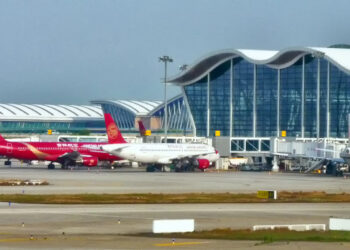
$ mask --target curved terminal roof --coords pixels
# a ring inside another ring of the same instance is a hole
[[[176,103],[176,102],[183,101],[183,96],[184,95],[180,94],[176,96],[175,96],[168,100],[167,101],[167,105],[170,106]],[[156,114],[158,112],[164,109],[165,105],[164,102],[161,102],[160,104],[151,111],[149,113],[150,116],[152,116]]]
[[[103,114],[102,110],[99,106],[85,105],[59,105],[37,104],[0,104],[0,120],[3,121],[19,120],[28,121],[60,121],[87,120],[98,120],[103,119]]]
[[[168,82],[180,85],[190,84],[200,79],[217,66],[222,63],[233,58],[240,57],[254,64],[263,64],[273,68],[285,68],[295,63],[298,59],[307,54],[326,59],[344,71],[350,74],[350,49],[327,48],[307,47],[297,47],[295,48],[291,48],[279,51],[261,50],[246,50],[236,49],[219,51],[208,55],[202,58],[192,65],[185,71],[169,79]]]
[[[115,105],[119,106],[137,116],[148,115],[150,112],[163,103],[164,102],[158,101],[143,101],[123,100],[114,100],[116,101],[110,100],[95,100],[97,101],[93,101],[90,103],[97,104],[108,104]]]

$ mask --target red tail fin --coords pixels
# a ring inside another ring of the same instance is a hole
[[[123,137],[117,126],[112,117],[109,113],[105,113],[104,115],[105,119],[106,131],[107,131],[108,141],[110,143],[126,143],[126,142]]]
[[[146,130],[142,121],[143,120],[139,120],[138,123],[139,127],[139,131],[141,136],[145,136],[146,132]]]
[[[2,143],[7,142],[0,134],[0,143]]]

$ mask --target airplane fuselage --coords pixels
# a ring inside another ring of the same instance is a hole
[[[113,147],[113,144],[107,145],[103,147],[106,151],[125,159],[138,162],[145,163],[152,163],[169,164],[173,161],[168,159],[182,159],[187,157],[192,159],[192,157],[197,158],[206,159],[211,162],[216,161],[219,157],[215,150],[212,146],[201,144],[174,144],[152,143],[146,143],[138,144],[129,144],[125,145],[121,148],[117,145]]]
[[[39,160],[54,161],[58,161],[58,158],[66,153],[78,152],[82,155],[86,155],[96,157],[101,161],[113,161],[120,160],[120,158],[114,155],[112,155],[101,150],[101,146],[105,145],[105,143],[82,143],[60,142],[10,142],[8,141],[0,144],[0,154],[8,158],[14,158],[22,160]]]

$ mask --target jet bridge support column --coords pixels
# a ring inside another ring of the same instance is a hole
[[[279,163],[279,158],[276,154],[273,158],[273,162],[272,171],[274,172],[278,172],[279,170],[278,161]]]
[[[275,138],[271,138],[271,144],[274,146],[270,149],[272,149],[273,158],[273,162],[272,171],[274,172],[278,172],[279,170],[278,161],[279,163],[279,158],[277,154],[277,149],[278,137],[273,137]]]

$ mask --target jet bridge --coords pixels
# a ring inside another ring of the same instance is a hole
[[[286,160],[290,163],[290,166],[295,165],[292,167],[299,166],[300,171],[309,172],[322,168],[323,166],[327,166],[330,162],[343,162],[342,158],[340,157],[340,153],[345,149],[349,139],[334,139],[324,138],[320,139],[310,138],[278,138],[276,137],[271,139],[271,143],[270,152],[274,157],[273,171],[278,171],[279,169],[278,163],[281,161]]]

